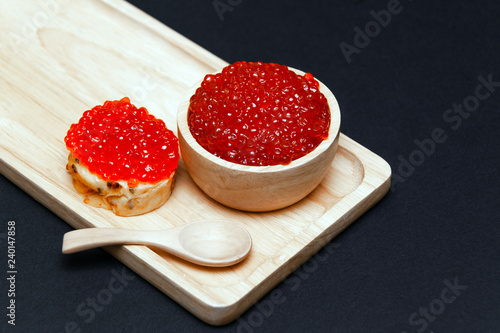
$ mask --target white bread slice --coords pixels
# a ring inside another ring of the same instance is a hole
[[[151,211],[163,205],[167,201],[171,194],[175,181],[175,170],[170,177],[154,184],[140,182],[137,187],[131,188],[128,186],[127,181],[119,181],[107,182],[88,170],[89,169],[70,153],[68,159],[68,163],[67,168],[72,177],[74,186],[77,191],[85,196],[84,202],[93,206],[112,210],[117,216],[133,216],[143,214]]]

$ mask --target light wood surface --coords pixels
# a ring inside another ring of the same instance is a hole
[[[64,254],[73,253],[98,247],[129,244],[138,245],[147,245],[167,252],[188,261],[199,265],[211,267],[225,267],[237,264],[247,257],[251,249],[252,240],[248,231],[237,222],[233,221],[211,220],[205,220],[185,224],[169,229],[152,231],[110,228],[87,228],[70,231],[64,235],[62,250]]]
[[[204,219],[222,219],[238,221],[250,232],[253,242],[251,254],[242,263],[226,268],[202,268],[163,252],[139,245],[114,246],[106,248],[113,255],[205,322],[220,325],[235,319],[381,198],[389,188],[391,168],[384,160],[344,135],[340,135],[338,152],[322,183],[303,200],[285,209],[267,213],[247,213],[222,206],[205,195],[193,182],[181,161],[174,190],[168,202],[156,211],[138,217],[118,217],[111,212],[84,204],[80,195],[73,188],[70,175],[65,170],[67,154],[63,139],[70,125],[78,120],[84,111],[107,100],[129,96],[134,104],[147,107],[152,114],[163,119],[169,128],[175,129],[177,109],[185,92],[206,74],[220,70],[226,63],[124,1],[75,0],[58,2],[59,6],[46,13],[37,0],[27,0],[22,2],[0,1],[2,16],[0,23],[0,172],[58,215],[75,228],[91,227],[154,230],[165,229]],[[56,260],[51,253],[45,260]]]
[[[218,202],[233,208],[248,211],[260,212],[281,209],[291,205],[302,199],[317,187],[324,178],[337,150],[340,131],[341,116],[338,103],[334,95],[322,82],[318,80],[321,91],[327,99],[330,109],[331,119],[328,136],[318,147],[305,156],[286,165],[266,166],[247,166],[229,162],[215,156],[199,145],[190,132],[187,117],[190,98],[201,84],[201,80],[187,91],[179,107],[177,115],[177,124],[180,149],[187,169],[194,182],[207,194]],[[290,68],[300,75],[306,74],[299,70]]]

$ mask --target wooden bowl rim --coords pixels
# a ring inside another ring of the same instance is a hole
[[[177,117],[178,135],[183,137],[187,144],[198,154],[223,168],[240,171],[245,171],[251,173],[262,173],[277,172],[294,169],[302,166],[306,164],[328,150],[333,145],[340,133],[340,125],[341,117],[339,105],[335,97],[328,87],[315,77],[320,86],[319,89],[326,99],[330,108],[330,122],[328,138],[324,140],[312,151],[286,165],[256,166],[250,166],[227,161],[210,153],[195,140],[190,131],[187,122],[187,114],[191,98],[200,86],[204,78],[200,80],[188,90],[182,99],[178,109]],[[300,75],[304,75],[305,72],[291,67],[287,67],[291,70]]]

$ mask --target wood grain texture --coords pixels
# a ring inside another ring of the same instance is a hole
[[[62,2],[48,14],[35,0],[27,0],[20,3],[0,2],[3,15],[0,27],[0,172],[58,215],[75,228],[93,227],[153,230],[164,229],[203,219],[225,219],[238,221],[251,233],[253,248],[248,258],[236,266],[224,268],[203,268],[146,246],[134,245],[107,247],[108,251],[198,317],[211,324],[223,324],[235,319],[267,292],[379,200],[389,189],[390,166],[380,158],[341,133],[336,156],[322,183],[303,200],[285,209],[266,213],[247,213],[222,206],[205,195],[193,182],[181,160],[174,190],[166,204],[154,212],[135,217],[117,217],[111,212],[84,204],[80,195],[73,188],[70,175],[65,170],[67,152],[63,140],[71,123],[77,122],[84,111],[107,100],[129,96],[134,104],[147,107],[152,114],[163,119],[169,128],[175,129],[177,108],[186,91],[204,76],[225,66],[225,62],[123,1],[76,0]]]

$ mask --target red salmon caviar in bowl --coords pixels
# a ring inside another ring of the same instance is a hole
[[[178,110],[178,134],[181,154],[189,173],[195,182],[204,192],[215,200],[229,207],[249,211],[268,211],[283,208],[293,204],[305,197],[322,181],[332,162],[338,146],[340,123],[340,111],[337,101],[329,89],[311,74],[274,63],[250,62],[237,62],[222,69],[219,73],[206,75],[204,79],[189,90]]]
[[[238,62],[223,69],[221,73],[213,75],[207,75],[190,100],[188,115],[188,123],[191,134],[201,146],[214,155],[228,161],[246,165],[265,166],[281,164],[285,165],[311,152],[327,137],[330,121],[330,111],[326,98],[319,90],[319,84],[310,73],[301,76],[282,65],[258,62],[254,63]]]
[[[178,164],[179,156],[178,139],[162,120],[155,117],[144,108],[136,108],[127,97],[120,100],[108,101],[85,112],[77,123],[72,124],[64,140],[69,151],[67,169],[71,175],[75,189],[86,196],[84,201],[94,206],[112,209],[116,215],[127,216],[143,214],[161,206],[170,196],[174,183],[175,172]]]

